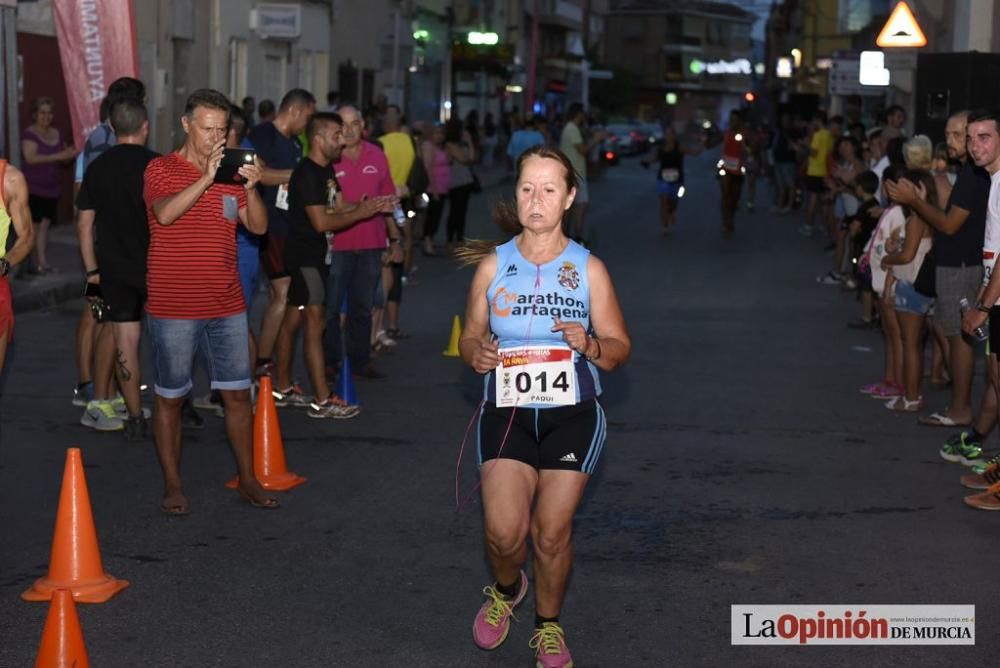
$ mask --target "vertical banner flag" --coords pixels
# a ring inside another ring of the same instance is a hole
[[[82,149],[90,132],[100,123],[99,108],[109,85],[121,76],[138,77],[138,60],[133,18],[132,0],[53,0],[52,2],[63,72],[73,127],[73,143],[77,149]]]

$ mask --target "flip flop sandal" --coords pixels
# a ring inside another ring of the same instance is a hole
[[[237,490],[241,497],[247,501],[252,507],[261,509],[270,510],[280,508],[280,502],[275,498],[271,497],[267,498],[262,502],[255,501],[250,495],[237,487]]]
[[[935,412],[928,416],[922,416],[918,418],[918,423],[925,426],[944,427],[957,427],[968,426],[971,422],[957,422],[950,417],[944,414]]]
[[[886,403],[886,408],[898,412],[918,412],[922,409],[923,403],[923,399],[921,396],[916,400],[911,401],[902,396]]]

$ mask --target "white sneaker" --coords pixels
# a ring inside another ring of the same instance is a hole
[[[117,416],[124,422],[130,416],[124,399],[119,393],[115,399],[111,400],[111,404],[114,409]],[[141,411],[143,417],[147,419],[151,417],[151,409],[142,406]]]
[[[88,403],[84,413],[80,421],[82,425],[100,431],[119,431],[124,429],[124,423],[118,416],[110,400],[97,401],[95,400]]]

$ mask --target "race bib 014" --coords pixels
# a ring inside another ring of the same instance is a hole
[[[573,358],[575,353],[567,347],[549,346],[527,346],[512,348],[499,349],[500,362],[496,369],[496,406],[507,407],[530,404],[539,404],[563,406],[576,404],[576,381]]]

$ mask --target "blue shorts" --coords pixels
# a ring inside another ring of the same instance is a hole
[[[258,237],[248,238],[251,233],[245,232],[241,228],[237,231],[238,271],[246,307],[249,311],[257,285],[260,253],[259,248],[259,241]]]
[[[679,198],[679,190],[683,187],[683,183],[679,182],[668,182],[657,179],[657,190],[658,194],[675,200]]]
[[[924,316],[928,315],[935,302],[934,298],[928,297],[918,292],[911,283],[904,281],[897,281],[895,288],[895,302],[894,306],[896,311],[901,312]]]
[[[250,389],[251,383],[247,313],[243,312],[229,317],[198,320],[158,318],[147,314],[147,322],[152,341],[155,393],[163,398],[174,399],[187,395],[192,387],[192,365],[196,353],[199,349],[204,355],[213,390],[234,391]]]

